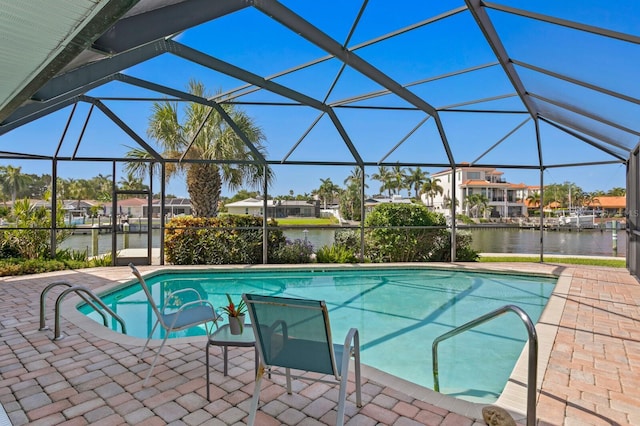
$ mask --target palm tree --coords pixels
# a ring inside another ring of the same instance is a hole
[[[184,112],[185,120],[180,124],[177,103],[165,102],[155,102],[153,106],[153,112],[149,120],[148,135],[159,142],[163,150],[162,157],[177,159],[184,155],[186,159],[210,160],[212,162],[192,163],[186,162],[170,163],[166,165],[167,178],[186,171],[186,182],[191,201],[194,216],[205,217],[212,217],[217,215],[222,185],[226,184],[230,191],[238,190],[245,184],[255,188],[264,181],[265,173],[269,182],[272,178],[270,168],[256,164],[259,160],[258,155],[249,149],[243,140],[229,125],[215,109],[208,118],[210,107],[193,103],[188,104]],[[229,104],[223,104],[222,108],[261,155],[265,154],[263,132],[246,113]],[[189,84],[189,93],[202,98],[209,98],[203,83],[191,80]],[[126,165],[127,170],[143,177],[148,171],[147,165],[140,162],[131,162]],[[131,158],[151,159],[149,153],[140,149],[131,149],[127,155]],[[214,160],[228,160],[216,165]],[[238,160],[233,165],[229,160]],[[189,147],[194,136],[193,144]]]
[[[612,196],[625,196],[626,194],[626,189],[621,187],[615,187],[608,191],[607,195]]]
[[[423,172],[419,166],[415,170],[409,167],[406,177],[406,183],[409,188],[409,190],[413,189],[415,197],[419,197],[419,191],[420,189],[428,178],[428,172]]]
[[[95,187],[95,198],[100,201],[110,201],[112,197],[112,192],[111,188],[112,186],[111,175],[105,175],[100,174],[92,179]]]
[[[408,188],[408,185],[406,183],[407,173],[406,175],[405,169],[398,165],[393,166],[391,173],[393,185],[394,193],[400,194],[400,191],[405,188]]]
[[[489,202],[489,200],[485,195],[481,194],[471,194],[465,197],[465,203],[468,209],[469,213],[473,212],[473,217],[476,218],[480,215],[484,215]]]
[[[0,181],[4,192],[11,194],[12,207],[15,204],[17,193],[22,190],[27,186],[29,179],[27,176],[21,173],[21,167],[3,166],[0,169]]]
[[[335,194],[340,193],[340,188],[332,182],[331,178],[321,179],[321,184],[317,191],[318,195],[323,202],[324,206],[326,210],[328,201],[333,202]]]
[[[142,177],[137,176],[132,172],[128,172],[127,175],[118,182],[119,189],[127,191],[143,191],[148,190],[148,185],[145,185]]]
[[[531,206],[535,208],[540,207],[541,200],[540,191],[536,191],[532,193],[525,199],[528,201],[529,206]]]
[[[390,198],[391,194],[392,187],[391,183],[393,178],[391,171],[385,166],[379,166],[378,171],[371,176],[372,179],[377,180],[381,182],[380,193],[384,193],[382,192],[387,191]]]
[[[363,169],[360,167],[355,166],[352,170],[350,175],[344,180],[344,184],[348,186],[352,184],[357,184],[359,187],[363,176]],[[368,187],[367,183],[363,186],[368,189]],[[369,176],[365,173],[364,178],[366,178]]]
[[[453,209],[454,205],[453,205],[451,197],[448,195],[444,195],[443,198],[443,207],[444,209],[448,209],[450,212],[452,216],[453,214]],[[455,204],[456,207],[459,207],[459,203],[458,199],[456,199]]]
[[[443,187],[439,185],[440,179],[436,178],[432,179],[428,178],[427,179],[420,188],[421,194],[425,194],[429,197],[430,201],[430,206],[433,207],[433,201],[434,197],[438,194],[442,195],[444,191]]]

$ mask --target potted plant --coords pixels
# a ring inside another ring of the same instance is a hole
[[[228,316],[230,330],[231,334],[242,334],[243,330],[244,321],[247,309],[245,302],[241,298],[239,304],[234,304],[230,296],[227,292],[226,296],[229,303],[221,308]]]

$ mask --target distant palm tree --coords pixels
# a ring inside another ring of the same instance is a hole
[[[431,179],[427,178],[420,189],[421,194],[425,194],[429,197],[430,201],[430,206],[433,207],[433,201],[434,197],[438,194],[442,195],[444,191],[443,187],[439,185],[441,179],[435,178]]]
[[[362,179],[363,173],[363,169],[360,167],[355,166],[352,170],[350,175],[344,180],[344,184],[348,186],[354,183],[358,185],[359,186]],[[366,179],[368,176],[366,173],[364,176]],[[365,188],[368,188],[368,186],[365,182]]]
[[[148,185],[144,184],[142,177],[138,177],[132,172],[128,172],[126,176],[119,181],[118,180],[119,189],[127,191],[145,191],[149,189]]]
[[[626,194],[626,189],[621,187],[615,187],[613,188],[607,192],[607,195],[612,196],[625,196]]]
[[[418,197],[420,189],[428,178],[428,172],[423,172],[419,166],[415,170],[411,168],[408,169],[406,177],[406,183],[409,188],[409,190],[413,189],[415,197]],[[408,195],[411,196],[411,194]]]
[[[539,191],[536,191],[532,193],[525,199],[527,200],[529,205],[533,207],[540,207],[541,200],[541,196]]]
[[[473,217],[477,218],[480,215],[484,215],[489,202],[489,199],[485,195],[481,194],[471,194],[465,197],[465,202],[467,207],[470,214],[473,213]]]
[[[393,188],[392,186],[393,176],[391,171],[385,166],[379,166],[378,171],[371,176],[372,179],[377,180],[381,182],[380,193],[384,193],[382,192],[387,191],[390,198],[391,196],[391,192]]]
[[[96,187],[95,190],[95,199],[102,201],[110,201],[112,198],[112,186],[111,175],[106,175],[98,174],[98,176],[94,177],[93,180]]]
[[[394,193],[399,195],[402,189],[408,188],[408,185],[406,183],[407,175],[405,169],[398,165],[394,165],[392,169],[391,174],[392,174],[392,178]]]
[[[29,177],[21,173],[21,167],[3,166],[0,169],[0,181],[3,191],[11,195],[12,206],[15,205],[17,194],[21,190],[25,189],[29,181]]]
[[[451,213],[453,216],[453,205],[451,197],[447,195],[443,195],[443,208],[448,209]],[[459,203],[458,199],[456,199],[455,204],[456,207],[459,207]]]
[[[225,162],[219,165],[214,162],[191,163],[185,162],[167,164],[166,169],[168,178],[185,171],[187,188],[190,196],[194,216],[212,217],[217,215],[222,185],[225,184],[233,192],[246,184],[254,188],[263,183],[266,173],[267,181],[272,181],[272,173],[269,168],[258,164],[259,158],[245,143],[216,110],[207,118],[211,107],[190,102],[184,111],[185,121],[180,123],[177,103],[167,102],[155,102],[153,106],[153,113],[149,120],[148,135],[159,142],[163,149],[162,157],[178,159],[187,151],[185,158],[203,160],[237,160],[238,163]],[[222,104],[223,108],[240,130],[259,152],[264,155],[265,151],[263,144],[265,138],[263,132],[246,113],[229,104]],[[189,93],[204,98],[210,97],[203,84],[192,80],[189,84]],[[139,162],[131,162],[125,167],[139,176],[144,176],[148,171],[146,164]],[[132,158],[150,159],[150,155],[144,150],[134,148],[126,155]],[[195,141],[189,148],[189,144],[196,135]]]
[[[69,185],[69,194],[70,198],[77,200],[77,208],[80,209],[81,200],[86,198],[90,191],[88,183],[85,179],[69,179],[68,183]]]
[[[340,188],[332,182],[331,178],[321,179],[321,184],[317,191],[318,195],[323,202],[325,210],[327,207],[327,201],[333,203],[334,197],[336,194],[340,192]]]

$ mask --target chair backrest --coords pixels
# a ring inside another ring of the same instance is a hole
[[[283,367],[334,375],[337,379],[339,377],[334,354],[327,308],[323,301],[257,295],[253,294],[242,294],[247,305],[259,351],[265,365]]]
[[[130,262],[129,266],[132,270],[133,274],[135,275],[144,291],[145,294],[148,300],[149,304],[152,308],[157,318],[161,323],[164,326],[163,316],[162,316],[160,311],[154,300],[150,289],[141,275],[136,266],[131,263]]]

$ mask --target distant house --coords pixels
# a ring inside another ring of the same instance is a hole
[[[145,217],[148,205],[148,200],[143,198],[129,198],[122,200],[118,200],[115,215],[134,217]],[[111,202],[105,202],[103,205],[104,214],[108,216],[112,215],[113,206]]]
[[[367,198],[364,203],[366,211],[370,211],[376,206],[382,204],[390,203],[399,204],[411,204],[412,200],[408,198],[404,198],[400,195],[393,195],[390,197],[381,197]]]
[[[596,196],[592,202],[588,204],[588,208],[592,208],[595,210],[600,210],[607,216],[624,215],[626,208],[626,196]]]
[[[190,199],[186,198],[165,198],[164,214],[169,217],[183,215],[192,215],[192,208]],[[159,217],[160,213],[160,199],[153,199],[152,210],[154,217]]]
[[[267,217],[272,218],[297,217],[320,217],[320,203],[316,200],[305,201],[297,200],[267,200]],[[264,208],[264,200],[256,198],[249,198],[244,200],[225,205],[229,214],[263,216]]]
[[[443,190],[443,194],[434,194],[432,208],[446,215],[450,214],[450,206],[446,203],[452,199],[452,194],[455,190],[455,196],[464,213],[469,215],[469,207],[465,202],[468,196],[476,194],[484,196],[488,201],[488,214],[493,217],[514,217],[526,215],[527,207],[524,201],[529,195],[532,188],[522,183],[516,184],[507,182],[503,177],[503,173],[494,168],[484,167],[462,167],[456,168],[455,189],[453,186],[452,169],[448,169],[432,174],[431,179],[437,179]]]
[[[116,215],[126,215],[130,217],[146,217],[148,209],[148,200],[145,198],[128,198],[117,202],[117,206]],[[190,200],[186,198],[165,198],[164,215],[171,217],[179,215],[192,215],[192,209]],[[159,199],[152,199],[152,217],[159,217],[161,208]],[[103,205],[104,215],[110,215],[112,210],[112,202],[105,202]]]

